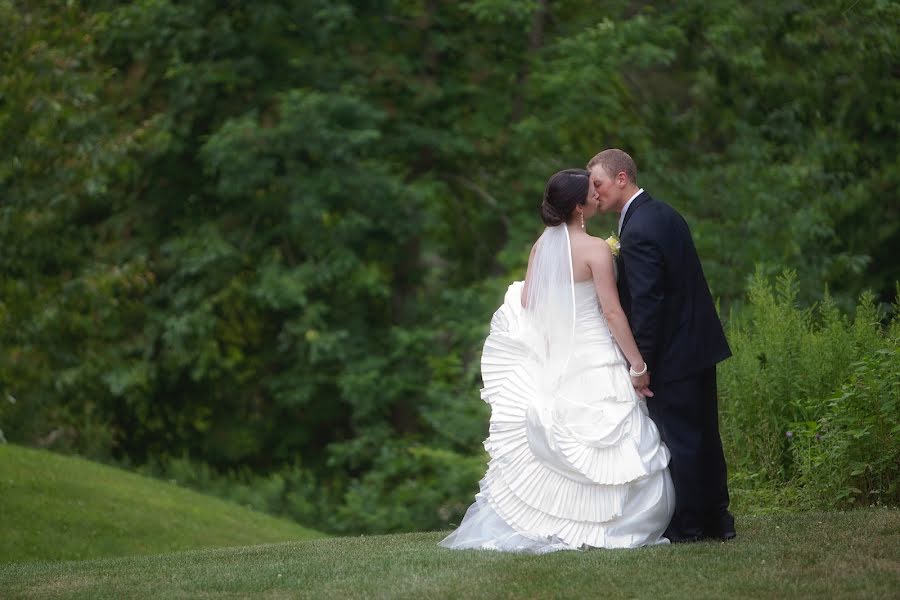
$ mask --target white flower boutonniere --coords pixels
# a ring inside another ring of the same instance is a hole
[[[612,252],[614,258],[618,257],[620,250],[621,246],[620,242],[618,238],[614,233],[605,240]]]

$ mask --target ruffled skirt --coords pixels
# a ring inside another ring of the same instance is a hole
[[[662,535],[674,511],[674,491],[667,467],[669,454],[647,412],[646,404],[633,389],[621,352],[613,342],[598,310],[579,310],[584,315],[562,385],[547,387],[519,302],[520,284],[512,284],[502,307],[495,313],[482,357],[483,398],[491,407],[490,434],[483,444],[491,457],[479,490],[461,525],[439,544],[450,549],[477,548],[537,553],[590,547],[625,548],[669,542]]]

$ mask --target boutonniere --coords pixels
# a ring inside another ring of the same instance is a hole
[[[612,234],[605,240],[611,250],[614,258],[617,258],[619,254],[621,246],[619,239],[615,234]]]

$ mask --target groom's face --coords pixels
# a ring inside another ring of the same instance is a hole
[[[616,185],[616,181],[611,177],[602,166],[598,164],[593,166],[590,171],[591,175],[591,184],[597,194],[599,203],[599,210],[602,212],[608,212],[622,209],[618,205],[621,193],[620,186]]]

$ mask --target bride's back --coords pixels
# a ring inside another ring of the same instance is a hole
[[[598,248],[598,244],[606,244],[604,240],[589,235],[585,233],[573,234],[570,236],[571,246],[573,277],[575,282],[585,281],[595,278],[590,266],[590,262],[597,259]]]

